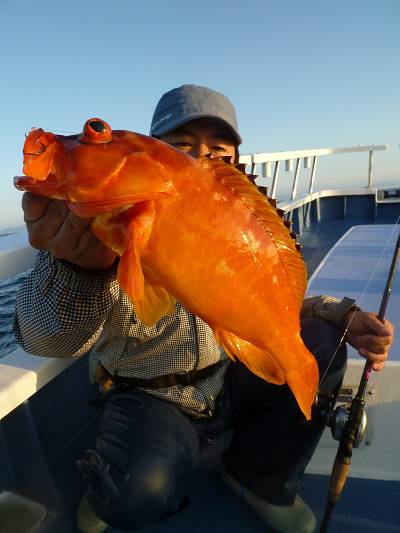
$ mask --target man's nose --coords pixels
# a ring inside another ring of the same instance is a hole
[[[191,156],[197,158],[204,156],[210,153],[210,149],[209,149],[208,145],[207,145],[203,143],[197,143],[193,145],[191,150],[190,153]]]

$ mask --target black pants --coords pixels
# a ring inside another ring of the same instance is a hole
[[[224,453],[224,465],[232,475],[247,488],[270,503],[289,505],[294,501],[302,475],[317,445],[325,425],[325,417],[321,409],[315,409],[311,421],[306,421],[288,387],[269,384],[248,371],[242,364],[236,363],[230,365],[226,375],[222,401],[217,413],[210,419],[196,420],[184,415],[174,406],[136,389],[111,392],[99,421],[95,449],[87,451],[79,464],[84,478],[89,502],[96,514],[112,526],[129,529],[139,528],[164,519],[180,510],[186,501],[186,487],[199,458],[201,443],[220,435],[225,431],[234,430],[230,445]],[[339,343],[339,333],[325,322],[313,318],[302,321],[302,339],[315,356],[322,376],[325,372]],[[346,366],[346,348],[342,345],[324,378],[323,389],[334,393],[340,387]]]

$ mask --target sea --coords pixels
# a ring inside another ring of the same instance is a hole
[[[17,346],[12,329],[15,303],[17,292],[23,281],[28,274],[30,270],[17,274],[5,280],[0,280],[0,358],[1,358],[15,350]],[[22,227],[9,228],[0,231],[0,248],[1,246],[1,239],[6,236],[21,231]]]
[[[15,303],[17,292],[21,284],[27,275],[29,271],[20,273],[6,280],[0,280],[0,358],[1,358],[15,350],[17,346],[12,329]]]

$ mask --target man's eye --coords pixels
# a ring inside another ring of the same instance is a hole
[[[211,148],[213,152],[222,151],[226,151],[225,147],[218,145],[214,146],[211,147]]]
[[[190,148],[191,146],[192,145],[188,142],[184,141],[177,141],[179,142],[174,142],[173,145],[174,146],[178,148]]]

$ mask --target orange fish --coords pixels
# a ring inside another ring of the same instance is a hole
[[[176,297],[190,311],[210,325],[217,341],[232,359],[239,359],[254,373],[269,382],[280,384],[287,382],[305,416],[309,420],[318,382],[318,369],[314,357],[305,347],[300,336],[300,311],[306,287],[306,268],[292,235],[274,205],[260,193],[239,168],[220,159],[206,158],[196,159],[159,140],[129,131],[113,130],[102,119],[92,118],[86,122],[81,135],[61,136],[35,128],[30,132],[24,144],[24,176],[15,178],[15,184],[18,189],[57,199],[66,199],[72,212],[83,217],[93,217],[92,230],[103,243],[119,255],[118,280],[121,287],[130,298],[143,323],[151,325],[173,310]]]

